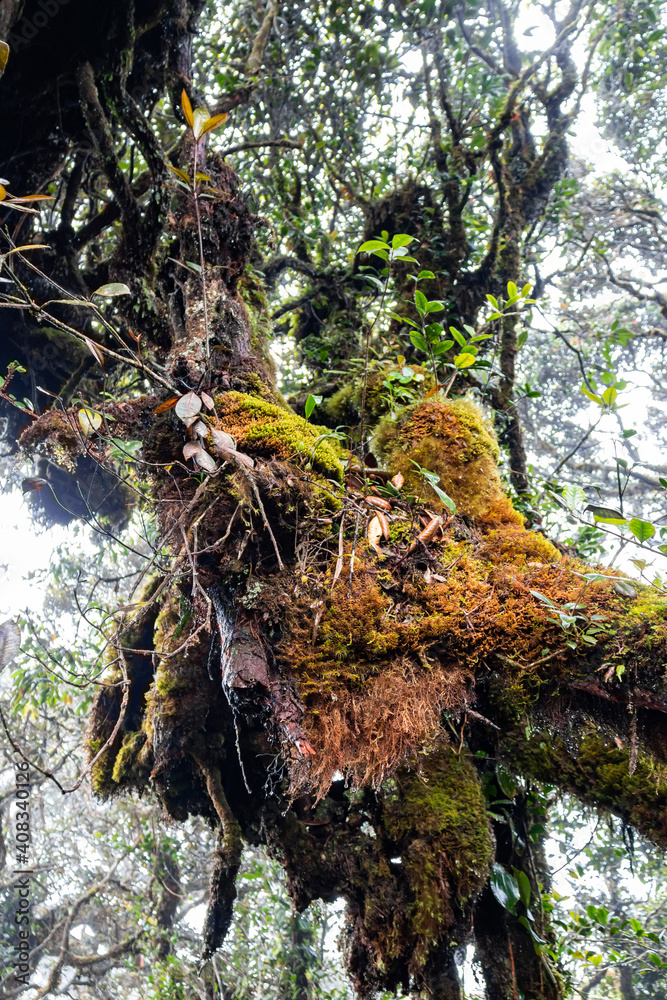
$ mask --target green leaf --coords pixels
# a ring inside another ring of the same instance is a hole
[[[601,521],[605,523],[615,524],[619,525],[627,523],[627,519],[624,518],[622,512],[614,508],[590,504],[585,507],[585,512],[591,512],[596,521]]]
[[[421,291],[417,290],[415,292],[415,303],[417,310],[421,316],[427,315],[428,307],[428,301],[425,295]]]
[[[397,234],[392,237],[392,248],[396,249],[407,246],[412,242],[414,238],[406,234]]]
[[[452,514],[456,514],[456,504],[440,487],[433,483],[432,482],[432,487],[439,498]]]
[[[614,386],[611,386],[605,390],[602,395],[602,398],[605,404],[612,406],[615,402],[618,396],[618,392]]]
[[[468,352],[465,352],[458,355],[454,358],[454,363],[457,369],[463,369],[468,367],[476,361],[476,356]]]
[[[432,271],[428,270],[421,270],[417,276],[418,280],[425,279],[434,279],[435,275]]]
[[[451,326],[449,328],[451,334],[455,340],[461,347],[467,347],[467,342],[464,336],[455,328],[456,327]]]
[[[594,402],[601,406],[604,405],[601,397],[600,396],[589,391],[585,385],[581,385],[581,390],[586,396]]]
[[[527,909],[529,907],[531,899],[532,891],[529,879],[525,872],[515,869],[515,877],[516,877],[519,889],[521,901]]]
[[[650,522],[637,518],[633,518],[629,523],[629,528],[633,535],[641,542],[643,542],[651,538],[655,533],[655,528]]]
[[[371,240],[362,244],[359,248],[357,252],[372,252],[376,250],[382,249],[386,251],[390,249],[388,244],[379,240]]]
[[[306,401],[304,409],[306,419],[309,419],[313,412],[316,406],[320,404],[322,400],[322,395],[317,395],[309,394]]]
[[[513,281],[509,281],[507,287],[508,295],[510,302],[515,301],[519,296],[518,289],[516,285]]]
[[[445,305],[442,301],[436,300],[432,300],[428,302],[426,311],[429,313],[438,311],[442,311],[445,307]]]
[[[105,284],[95,290],[91,295],[98,295],[104,297],[112,297],[132,294],[131,291],[127,284],[116,282]]]
[[[517,880],[498,863],[494,863],[490,878],[490,887],[494,896],[501,906],[514,916],[517,904],[521,898],[519,887]]]
[[[418,333],[410,333],[410,339],[414,345],[416,347],[420,350],[427,352],[428,350],[428,344],[424,338]]]

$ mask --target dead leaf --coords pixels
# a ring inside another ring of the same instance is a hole
[[[157,415],[167,411],[174,407],[178,401],[180,397],[174,397],[158,405],[153,411],[153,415]]]
[[[10,52],[10,48],[7,42],[1,39],[0,44],[0,75],[3,74],[6,67]]]
[[[389,521],[384,513],[380,512],[377,516],[382,528],[382,533],[385,540],[389,540]]]
[[[86,345],[95,358],[102,367],[104,366],[104,356],[101,350],[93,341],[86,337],[82,337]]]
[[[206,408],[210,410],[214,410],[215,406],[214,401],[210,395],[205,392],[201,392],[201,398],[203,403]]]
[[[383,528],[378,516],[374,516],[369,522],[367,530],[367,539],[369,544],[379,556],[383,554],[378,544],[383,535]]]
[[[372,496],[367,496],[364,498],[367,503],[380,509],[386,511],[391,511],[391,503],[387,500],[383,498]]]
[[[202,450],[202,446],[200,442],[192,441],[186,443],[183,447],[183,454],[185,459],[187,460],[194,457],[198,451]]]
[[[417,540],[426,545],[433,539],[438,530],[441,526],[442,520],[440,516],[434,516],[428,524],[417,537]]]
[[[236,449],[236,443],[234,438],[229,434],[214,427],[211,431],[214,452],[221,449],[227,452],[234,452]]]
[[[183,447],[183,454],[186,459],[192,458],[198,466],[200,468],[208,472],[214,472],[217,467],[216,463],[212,456],[204,449],[199,441],[192,441],[186,443]]]
[[[202,409],[202,399],[194,392],[189,392],[179,398],[175,406],[175,411],[180,420],[188,426]]]
[[[194,434],[199,437],[203,439],[207,438],[209,427],[201,420],[197,420],[192,429]]]
[[[404,483],[404,476],[399,472],[390,480],[391,483],[396,489],[400,490]]]

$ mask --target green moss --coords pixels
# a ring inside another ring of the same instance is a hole
[[[474,768],[465,758],[459,758],[452,748],[444,747],[425,759],[420,772],[402,770],[398,772],[394,781],[386,783],[383,790],[382,826],[386,836],[397,845],[409,884],[412,899],[409,909],[410,928],[415,940],[415,964],[425,961],[431,949],[453,923],[455,906],[462,906],[484,885],[495,853],[482,788]],[[442,891],[445,881],[450,889]]]
[[[220,420],[220,428],[233,436],[240,451],[267,458],[272,457],[294,462],[340,483],[343,479],[342,451],[330,441],[322,438],[329,433],[327,428],[311,424],[288,409],[247,393],[227,392],[216,397],[216,405]]]
[[[139,787],[144,787],[147,783],[150,772],[142,763],[139,758],[146,741],[146,734],[140,731],[126,734],[123,739],[123,743],[116,757],[112,774],[113,781],[119,785]]]
[[[399,366],[392,362],[383,361],[371,366],[367,379],[365,412],[367,422],[373,423],[389,412],[392,407],[392,395],[385,382],[390,373],[399,371]],[[353,376],[325,402],[324,408],[328,415],[338,424],[352,425],[357,423],[360,419],[364,380],[361,373]],[[409,386],[414,392],[424,393],[434,386],[434,381],[432,373],[420,365],[407,365],[418,379]],[[397,388],[404,388],[397,384]]]
[[[630,747],[617,745],[611,737],[607,737],[596,728],[592,727],[567,742],[547,731],[534,732],[528,740],[521,739],[518,734],[504,744],[505,751],[511,755],[512,764],[540,780],[554,783],[578,796],[584,802],[615,812],[661,846],[667,848],[667,774],[656,766],[653,760],[642,752],[637,752],[633,773],[630,773],[633,754]]]
[[[445,400],[436,395],[404,410],[395,421],[384,417],[375,433],[373,446],[376,454],[381,456],[393,473],[402,472],[408,489],[424,497],[434,509],[443,510],[443,504],[416,471],[413,462],[440,476],[440,485],[457,504],[458,512],[476,518],[493,515],[495,520],[524,524],[521,516],[514,511],[504,492],[497,469],[499,448],[491,426],[477,406],[466,399]]]
[[[91,782],[94,793],[101,798],[107,798],[117,789],[113,778],[114,762],[114,755],[112,748],[108,748],[94,764],[91,770]],[[87,741],[87,750],[89,759],[94,759],[104,745],[104,740],[94,738]]]

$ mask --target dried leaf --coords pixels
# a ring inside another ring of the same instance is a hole
[[[227,452],[234,452],[236,449],[236,443],[234,439],[230,434],[215,428],[214,427],[211,431],[213,446],[213,450],[217,452],[220,449]]]
[[[157,415],[167,411],[174,407],[178,401],[180,397],[174,397],[158,405],[153,411],[153,415]]]
[[[381,512],[376,515],[382,527],[382,533],[385,540],[389,540],[389,521],[384,513]]]
[[[390,481],[394,488],[400,490],[404,483],[404,477],[399,471]]]
[[[206,451],[202,447],[194,457],[198,466],[205,471],[211,473],[216,471],[217,465],[213,457]]]
[[[86,345],[95,358],[102,367],[104,366],[104,356],[101,350],[93,341],[86,337],[82,337]]]
[[[101,286],[94,291],[91,295],[98,295],[106,298],[132,294],[131,291],[127,284],[119,282],[112,282]]]
[[[372,496],[367,496],[364,498],[367,503],[380,509],[386,511],[391,511],[391,503],[387,500],[383,498]]]
[[[378,544],[383,535],[382,525],[378,516],[374,516],[369,522],[367,530],[367,539],[370,546],[374,549],[377,554],[382,555],[382,552]]]
[[[202,446],[200,442],[196,441],[191,441],[186,443],[183,447],[183,454],[185,459],[187,460],[195,457],[198,451],[202,450]]]
[[[441,526],[442,520],[440,516],[434,516],[428,524],[417,537],[417,540],[427,545],[434,537],[438,530]]]
[[[316,756],[316,752],[310,743],[304,739],[296,739],[295,745],[300,754],[305,757],[312,757]]]
[[[181,104],[186,121],[191,128],[193,127],[193,112],[190,100],[184,88],[181,95]]]
[[[210,410],[214,410],[215,406],[214,401],[210,395],[205,392],[201,392],[201,398],[203,403],[206,408]]]
[[[83,408],[78,411],[78,421],[85,436],[91,436],[101,427],[103,420],[102,416],[98,412]]]
[[[14,621],[8,620],[0,624],[0,670],[11,662],[20,649],[20,642],[21,638],[20,631]]]
[[[201,410],[202,406],[201,398],[194,392],[190,392],[180,397],[175,406],[175,410],[176,414],[182,422],[186,423],[196,417]]]
[[[10,52],[10,48],[7,42],[3,40],[0,40],[0,75],[3,74],[6,67]]]
[[[208,426],[201,420],[197,420],[192,429],[195,435],[203,439],[207,438],[208,432]]]
[[[7,196],[7,192],[5,187],[4,185],[0,183],[0,201],[4,200]]]

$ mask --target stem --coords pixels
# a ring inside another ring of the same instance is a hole
[[[193,193],[198,237],[200,261],[200,268],[203,302],[203,309],[205,333],[205,348],[207,367],[210,362],[210,340],[208,319],[206,286],[202,231],[200,213],[198,198],[196,174],[197,174],[197,164],[198,142],[195,137],[194,143],[193,166]]]

